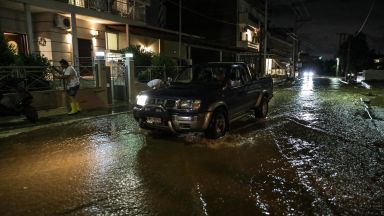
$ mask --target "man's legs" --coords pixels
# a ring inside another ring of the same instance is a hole
[[[76,99],[76,94],[79,87],[77,86],[75,87],[73,87],[67,90],[67,94],[68,94],[70,100],[71,110],[68,114],[69,115],[75,114],[79,112],[80,110],[79,104]]]

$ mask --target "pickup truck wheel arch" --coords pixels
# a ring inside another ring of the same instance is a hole
[[[228,129],[228,118],[226,110],[223,108],[219,108],[214,111],[208,127],[205,133],[206,138],[212,139],[216,139],[221,137],[224,136]]]

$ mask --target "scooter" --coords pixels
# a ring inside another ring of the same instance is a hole
[[[11,84],[9,86],[14,92],[14,94],[10,94],[4,95],[0,93],[0,117],[7,116],[17,116],[24,115],[30,122],[35,123],[38,119],[38,114],[36,108],[32,106],[33,96],[24,88],[17,85],[22,80],[6,82]]]

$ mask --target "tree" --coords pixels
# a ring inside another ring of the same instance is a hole
[[[153,56],[153,53],[151,52],[147,52],[143,49],[142,49],[140,45],[135,45],[137,46],[130,46],[126,48],[119,50],[120,53],[131,53],[133,54],[133,58],[137,66],[150,66],[151,64],[151,60]]]
[[[367,42],[366,35],[362,33],[355,36],[350,35],[346,41],[342,44],[338,52],[338,56],[342,58],[344,63],[343,66],[344,71],[348,73],[353,73],[355,74],[361,70],[370,68],[372,65],[373,54],[372,50],[370,50]],[[350,71],[345,71],[348,70]]]

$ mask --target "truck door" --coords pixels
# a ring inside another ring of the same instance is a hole
[[[234,66],[230,68],[230,70],[228,76],[230,84],[230,85],[227,91],[229,93],[226,95],[227,101],[228,99],[227,103],[230,109],[230,113],[232,117],[236,117],[243,114],[245,111],[248,102],[246,100],[246,94],[247,94],[244,87],[244,83],[241,78],[241,75],[239,67],[235,66]]]
[[[245,67],[241,65],[240,64],[238,68],[241,80],[243,84],[244,82],[243,90],[244,88],[244,105],[243,109],[246,109],[247,112],[250,108],[254,107],[256,100],[261,91],[260,87],[258,86],[253,82],[252,81],[251,75]]]

